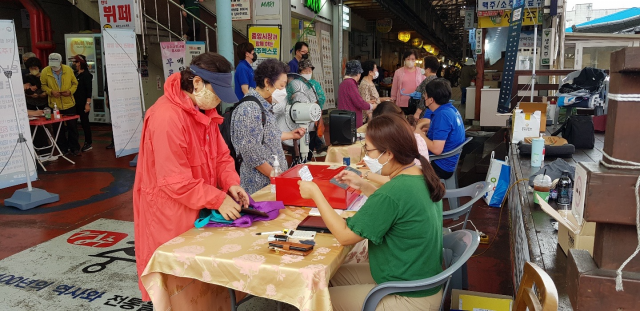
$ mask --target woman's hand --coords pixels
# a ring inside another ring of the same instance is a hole
[[[218,212],[227,220],[234,220],[240,217],[240,212],[241,208],[239,204],[234,201],[234,199],[228,195],[227,195],[224,200],[220,207],[218,208]]]
[[[336,178],[339,182],[347,184],[350,187],[354,189],[359,189],[363,186],[364,180],[354,172],[344,170],[337,175],[336,174]]]
[[[322,194],[318,186],[314,182],[306,181],[298,181],[300,193],[302,198],[307,199],[311,199],[315,201],[315,198]]]
[[[229,187],[228,194],[237,202],[241,202],[239,203],[243,206],[241,207],[247,208],[248,207],[250,202],[249,197],[245,190],[241,187],[236,185]]]
[[[90,104],[87,103],[85,106],[84,112],[86,113],[90,112],[91,109],[90,106],[91,108]]]

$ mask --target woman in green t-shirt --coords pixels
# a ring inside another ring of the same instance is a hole
[[[445,193],[444,187],[426,159],[419,154],[413,130],[400,117],[393,115],[382,115],[371,120],[367,128],[365,144],[365,161],[372,172],[391,177],[390,181],[377,188],[353,173],[344,171],[337,176],[338,180],[348,184],[370,198],[355,215],[345,220],[333,210],[316,184],[312,182],[300,182],[301,197],[314,200],[325,223],[337,240],[343,245],[352,245],[368,238],[369,263],[344,264],[330,281],[330,292],[334,310],[359,310],[370,290],[377,284],[392,281],[410,281],[432,277],[442,271],[442,198]],[[386,296],[379,304],[377,310],[439,310],[442,293],[441,287],[431,289]],[[422,168],[415,165],[414,159],[420,159]]]

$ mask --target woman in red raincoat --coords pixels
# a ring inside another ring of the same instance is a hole
[[[136,260],[138,276],[142,274],[157,247],[192,228],[201,208],[217,209],[226,219],[240,218],[240,204],[248,206],[249,197],[240,186],[240,179],[235,170],[234,161],[219,131],[223,119],[214,108],[222,101],[232,103],[237,101],[232,85],[231,64],[219,54],[207,53],[195,57],[187,69],[172,75],[166,80],[163,96],[146,112],[140,146],[133,194]],[[149,302],[150,298],[139,278],[139,285],[144,300]]]

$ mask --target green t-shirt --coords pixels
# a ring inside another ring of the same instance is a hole
[[[347,226],[355,233],[364,238],[369,239],[369,258],[372,277],[378,284],[391,281],[411,281],[431,277],[442,272],[442,249],[443,245],[442,228],[442,201],[433,203],[423,177],[419,175],[399,175],[392,179],[377,190],[354,216],[347,219]],[[423,297],[435,294],[439,291],[440,287],[427,290],[397,294],[408,297]]]

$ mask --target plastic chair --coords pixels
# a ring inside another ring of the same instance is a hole
[[[558,295],[556,287],[553,281],[545,271],[533,263],[525,262],[523,275],[521,281],[516,297],[513,311],[524,311],[528,309],[530,311],[554,311],[558,310]],[[536,290],[532,289],[535,284]]]
[[[444,266],[447,267],[444,271],[432,277],[420,280],[412,281],[401,281],[387,282],[379,284],[370,291],[363,304],[362,311],[374,311],[379,303],[385,296],[398,293],[424,290],[436,287],[444,284],[443,295],[440,308],[441,311],[448,289],[449,281],[452,274],[458,270],[472,256],[479,244],[479,237],[476,232],[468,230],[460,230],[443,236],[443,248]]]
[[[450,219],[457,220],[460,216],[465,215],[465,217],[462,229],[466,229],[466,226],[473,204],[486,195],[491,189],[491,183],[484,181],[480,181],[466,187],[458,189],[447,189],[444,198],[451,199],[455,198],[457,199],[461,197],[471,197],[471,200],[465,204],[457,208],[448,210],[443,212],[443,219]]]
[[[430,161],[432,161],[447,158],[461,154],[464,146],[468,143],[474,138],[468,136],[465,141],[459,146],[455,149],[440,155],[430,155]],[[457,173],[457,167],[460,159],[458,159],[455,166],[453,175],[449,178],[445,180],[441,179],[445,185],[445,189],[454,189],[458,188]],[[449,198],[449,206],[451,210],[458,208],[459,204],[459,198]]]

